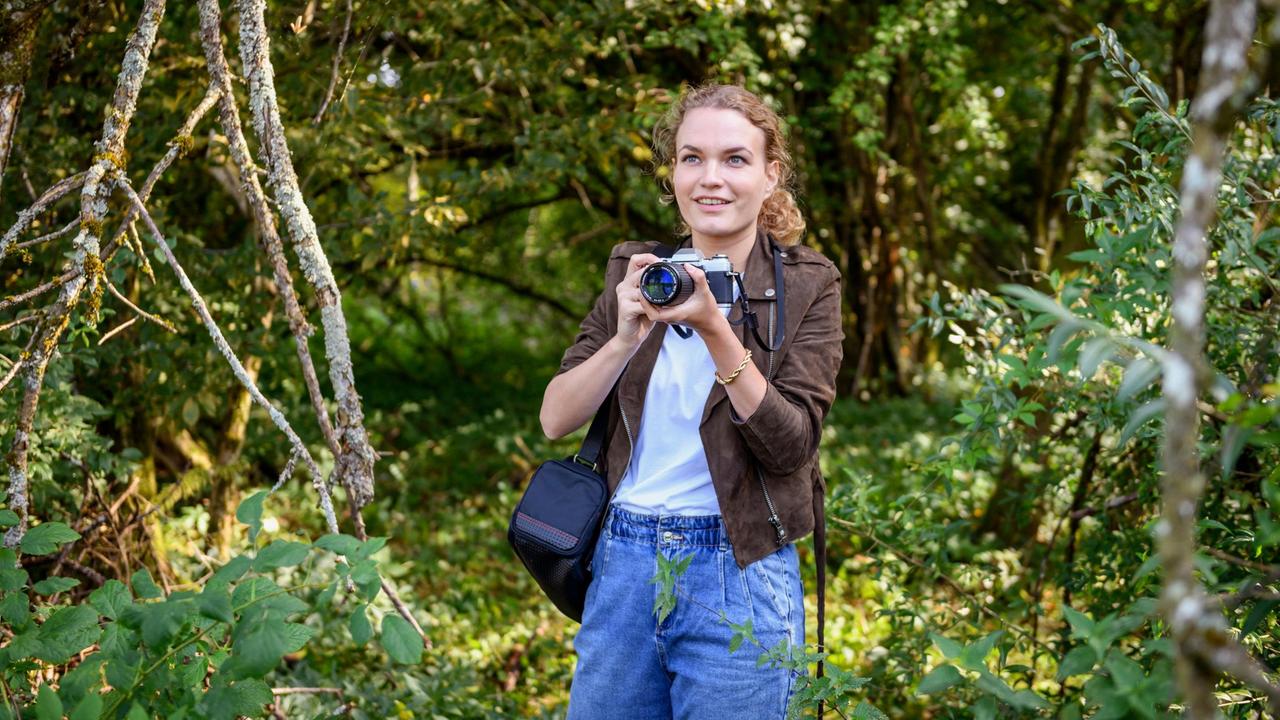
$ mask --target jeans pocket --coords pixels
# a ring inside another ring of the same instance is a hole
[[[796,612],[792,600],[792,583],[799,580],[793,577],[794,571],[794,544],[789,544],[752,565],[762,591],[764,603],[758,603],[755,614],[759,615],[765,608],[758,606],[763,605],[774,612],[774,616],[767,625],[769,629],[783,632],[793,643],[798,640],[792,637],[792,613]],[[761,622],[764,618],[758,618],[756,622]]]

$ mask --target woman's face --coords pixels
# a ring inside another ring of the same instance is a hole
[[[735,110],[712,108],[698,108],[687,112],[676,133],[676,156],[673,177],[674,192],[681,215],[696,237],[724,240],[736,240],[755,233],[755,224],[762,205],[777,184],[778,163],[766,161],[764,132]]]

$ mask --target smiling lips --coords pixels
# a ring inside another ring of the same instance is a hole
[[[694,202],[702,210],[710,212],[717,212],[723,207],[728,205],[731,201],[725,199],[705,196],[694,198]]]

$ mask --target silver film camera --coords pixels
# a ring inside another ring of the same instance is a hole
[[[736,275],[727,256],[721,253],[706,259],[698,249],[684,247],[669,258],[652,264],[646,267],[640,278],[640,289],[643,297],[654,306],[673,306],[682,303],[692,295],[694,284],[686,269],[690,264],[699,267],[705,274],[708,285],[719,306],[726,311],[731,308],[734,300],[734,282]]]

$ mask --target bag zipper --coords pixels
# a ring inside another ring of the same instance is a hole
[[[757,463],[755,469],[769,512],[768,521],[775,531],[777,545],[781,546],[786,543],[787,533],[782,524],[770,495],[762,471]],[[776,301],[770,304],[769,321],[767,331],[768,340],[771,345],[775,339],[774,328],[776,320]],[[765,379],[771,382],[774,372],[774,360],[775,350],[770,350],[768,354],[768,371]]]

